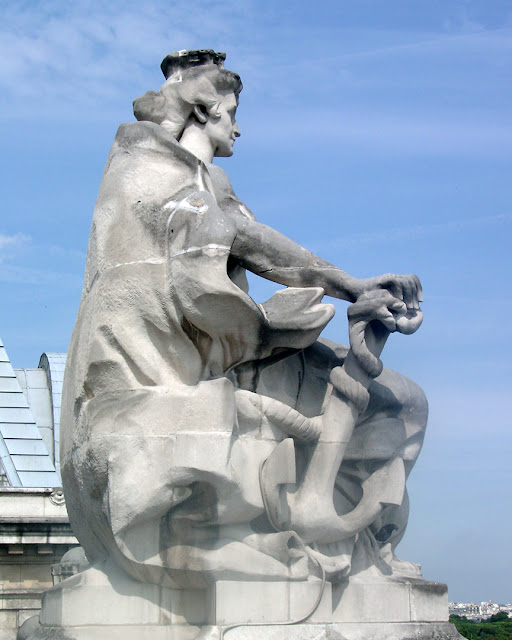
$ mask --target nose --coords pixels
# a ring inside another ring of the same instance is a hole
[[[240,137],[241,134],[237,123],[235,122],[234,126],[233,131],[235,137]]]

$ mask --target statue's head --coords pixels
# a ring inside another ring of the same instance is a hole
[[[178,141],[186,124],[191,117],[197,118],[198,122],[204,123],[207,119],[221,119],[221,104],[231,101],[236,105],[242,86],[241,78],[235,73],[224,68],[225,54],[207,50],[197,50],[195,51],[179,51],[167,55],[162,62],[161,67],[166,80],[158,92],[150,91],[133,101],[134,113],[137,120],[150,121],[164,126]]]

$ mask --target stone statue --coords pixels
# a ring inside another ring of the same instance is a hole
[[[224,68],[225,54],[204,50],[172,53],[161,63],[166,83],[134,101],[136,122],[120,126],[106,164],[92,225],[83,295],[68,355],[62,411],[62,474],[70,521],[91,566],[46,594],[38,638],[157,638],[168,639],[217,638],[228,632],[235,638],[376,638],[358,624],[424,622],[424,614],[411,615],[412,585],[424,585],[417,565],[397,560],[394,553],[409,518],[405,482],[422,446],[427,414],[425,395],[413,382],[381,366],[380,354],[390,333],[412,334],[421,325],[421,287],[417,277],[391,275],[358,280],[260,222],[235,195],[225,173],[211,161],[231,155],[239,131],[235,117],[242,84],[238,75]],[[318,338],[335,311],[321,299],[326,295],[348,301],[350,348]],[[369,610],[396,587],[407,601],[406,619],[362,613],[367,601]],[[285,286],[263,304],[256,304],[248,292],[246,270]],[[135,613],[142,597],[145,613]],[[446,596],[432,587],[433,599]]]

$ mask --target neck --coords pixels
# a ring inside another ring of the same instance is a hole
[[[210,139],[206,134],[203,126],[194,119],[189,120],[185,128],[179,141],[182,146],[192,153],[198,158],[205,163],[211,163],[214,156],[214,151]]]

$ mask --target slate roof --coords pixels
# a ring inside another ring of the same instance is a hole
[[[62,484],[53,462],[53,457],[49,452],[31,409],[4,347],[3,343],[0,338],[0,460],[9,484],[13,487],[57,487]]]

